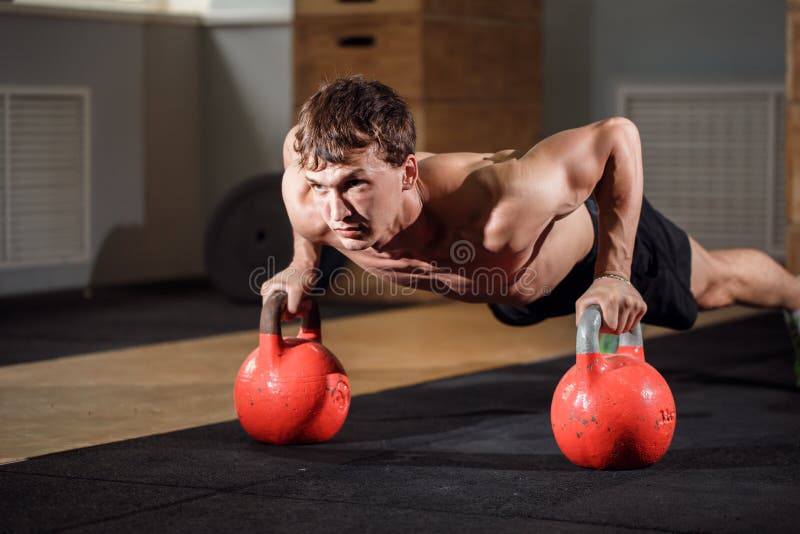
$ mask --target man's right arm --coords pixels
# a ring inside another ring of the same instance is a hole
[[[282,197],[293,229],[294,245],[294,255],[292,263],[301,264],[305,266],[316,267],[319,263],[321,248],[330,229],[318,215],[311,202],[311,192],[303,171],[299,165],[299,156],[294,149],[294,143],[295,133],[298,127],[294,126],[288,133],[284,141],[283,150],[284,173],[282,180]]]
[[[288,267],[274,276],[263,284],[261,290],[263,303],[274,290],[282,289],[288,293],[287,311],[283,318],[289,319],[303,312],[305,307],[301,305],[316,281],[315,269],[319,264],[321,249],[328,226],[322,221],[308,201],[309,187],[305,181],[298,163],[298,158],[293,146],[295,127],[290,130],[285,139],[283,148],[284,172],[282,183],[282,196],[293,230],[294,248],[292,261]]]
[[[309,240],[293,229],[294,243],[294,254],[291,263],[283,270],[277,273],[263,284],[261,288],[262,304],[264,304],[271,293],[277,290],[287,291],[287,309],[283,316],[284,320],[290,320],[296,316],[301,315],[307,310],[306,298],[314,286],[317,280],[317,267],[319,263],[321,245]]]
[[[311,241],[293,229],[294,249],[292,264],[310,269],[318,267],[321,251],[321,244]]]

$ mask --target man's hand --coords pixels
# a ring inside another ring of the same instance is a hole
[[[582,296],[576,301],[576,324],[587,307],[592,304],[597,304],[601,308],[603,320],[603,326],[613,333],[618,334],[632,330],[635,325],[640,322],[647,310],[647,306],[640,294],[632,285],[624,281],[613,278],[598,278]]]
[[[297,264],[290,264],[287,268],[277,274],[269,280],[263,283],[261,289],[262,305],[265,304],[269,295],[278,290],[285,290],[288,296],[286,309],[282,316],[282,321],[290,321],[296,317],[305,315],[310,305],[309,295],[315,284],[318,277],[318,271],[312,267],[304,267]]]

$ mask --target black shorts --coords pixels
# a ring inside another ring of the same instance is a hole
[[[647,199],[643,200],[635,243],[632,265],[631,282],[640,293],[649,308],[643,319],[644,323],[682,330],[691,328],[696,320],[698,309],[690,288],[691,264],[691,248],[687,234],[650,205]],[[497,320],[512,326],[525,326],[534,324],[551,317],[573,314],[575,310],[575,302],[592,284],[597,253],[598,211],[593,195],[585,203],[591,216],[595,235],[592,250],[582,261],[578,263],[550,294],[524,306],[500,304],[488,304]]]

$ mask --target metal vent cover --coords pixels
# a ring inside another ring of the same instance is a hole
[[[8,88],[0,87],[0,136],[0,163],[0,196],[2,203],[0,210],[0,266],[43,265],[87,261],[89,248],[89,125],[88,116],[89,95],[86,89]]]
[[[785,252],[784,181],[784,91],[782,86],[762,86],[722,85],[690,87],[656,87],[624,86],[619,89],[618,110],[638,125],[643,145],[644,191],[652,204],[707,248],[755,247],[781,257]]]

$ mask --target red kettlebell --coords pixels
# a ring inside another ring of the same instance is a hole
[[[598,469],[633,469],[650,465],[660,460],[669,448],[677,423],[674,399],[666,381],[654,368],[645,362],[641,329],[638,323],[633,332],[620,335],[617,355],[600,354],[598,336],[602,320],[600,307],[592,305],[580,317],[576,341],[576,364],[567,371],[558,384],[554,393],[551,408],[551,425],[557,444],[565,456],[577,466]]]
[[[234,400],[238,417],[243,428],[256,440],[278,445],[323,442],[329,440],[339,431],[347,416],[351,400],[349,379],[337,358],[321,344],[320,318],[317,306],[313,300],[310,311],[305,315],[297,338],[285,338],[281,335],[280,320],[287,298],[287,292],[277,291],[270,295],[262,309],[258,347],[250,353],[239,370],[234,387]]]

